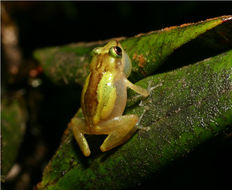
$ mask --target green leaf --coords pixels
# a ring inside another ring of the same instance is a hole
[[[26,112],[22,105],[22,103],[16,99],[12,101],[7,100],[9,99],[4,98],[2,99],[1,108],[1,132],[2,132],[1,136],[2,144],[1,151],[2,155],[1,160],[2,158],[1,170],[2,174],[1,175],[1,180],[4,181],[7,174],[13,165],[15,161],[24,135],[26,122]]]
[[[140,34],[134,37],[128,38],[117,38],[122,44],[132,61],[133,67],[132,73],[129,80],[136,81],[150,75],[156,71],[161,65],[165,64],[165,60],[172,54],[182,47],[184,48],[189,42],[193,42],[191,51],[187,50],[193,55],[199,47],[203,47],[204,57],[208,50],[210,50],[216,54],[220,51],[228,50],[232,48],[232,34],[231,36],[232,27],[231,22],[232,16],[223,16],[196,23],[185,24],[177,27],[170,27],[158,31],[154,31],[144,34]],[[34,57],[39,61],[43,68],[45,73],[53,82],[58,84],[60,83],[71,84],[76,83],[83,85],[84,80],[89,72],[88,67],[90,59],[90,52],[94,47],[104,45],[108,40],[104,41],[87,43],[80,43],[67,45],[60,47],[54,47],[41,49],[34,52]],[[200,55],[194,57],[200,57]]]
[[[135,186],[142,183],[152,175],[174,160],[187,154],[200,144],[214,137],[227,129],[231,130],[232,120],[232,50],[214,57],[204,60],[193,65],[186,66],[173,71],[148,77],[138,82],[137,84],[149,88],[155,87],[148,98],[143,99],[131,91],[129,93],[128,106],[124,114],[134,113],[138,115],[144,114],[140,124],[144,127],[150,127],[150,131],[139,130],[128,142],[121,146],[105,153],[101,153],[99,149],[100,144],[99,139],[104,140],[98,136],[89,136],[90,147],[93,151],[90,158],[85,158],[81,153],[69,129],[66,130],[61,145],[44,171],[41,183],[37,185],[38,189],[54,190],[95,189],[123,189]]]

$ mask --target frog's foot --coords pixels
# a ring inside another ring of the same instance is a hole
[[[128,140],[134,133],[137,129],[135,126],[138,120],[138,117],[135,115],[124,115],[112,119],[101,124],[100,128],[104,130],[105,129],[107,129],[107,126],[111,128],[108,132],[109,135],[107,137],[104,141],[100,148],[103,152],[107,151],[113,148],[122,144]]]
[[[146,131],[146,132],[150,130],[150,127],[142,127],[140,124],[141,121],[148,108],[145,108],[143,112],[139,118],[138,122],[136,123],[136,127],[137,129]]]
[[[151,91],[152,91],[157,88],[163,85],[163,83],[162,82],[154,86],[151,86],[152,81],[149,81],[148,85],[148,89],[147,89],[150,95]]]
[[[86,157],[90,155],[91,152],[89,148],[88,143],[85,137],[84,136],[85,122],[81,119],[77,118],[73,118],[69,124],[69,126],[72,130],[75,138],[81,150]]]
[[[150,129],[150,127],[144,127],[137,125],[136,128],[140,130],[142,130],[148,132]]]

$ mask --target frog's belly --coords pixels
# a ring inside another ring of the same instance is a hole
[[[127,89],[123,80],[118,80],[115,84],[115,86],[117,90],[116,89],[117,98],[116,98],[114,107],[108,119],[113,118],[119,116],[121,116],[123,113],[125,109],[127,98]]]

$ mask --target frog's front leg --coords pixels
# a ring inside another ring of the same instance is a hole
[[[72,130],[75,138],[81,150],[85,156],[89,156],[91,152],[90,151],[87,140],[86,139],[84,136],[85,133],[86,135],[85,128],[86,130],[86,125],[84,120],[76,117],[75,117],[70,121],[69,126]]]
[[[130,88],[139,94],[140,94],[145,97],[147,97],[149,94],[148,90],[145,89],[130,82],[129,80],[125,79],[124,79],[126,86]]]
[[[137,129],[135,126],[138,121],[138,116],[136,115],[122,115],[124,116],[119,116],[112,119],[104,122],[97,126],[96,131],[97,129],[96,133],[108,134],[107,138],[104,141],[100,148],[103,152],[107,151],[113,148],[122,144],[128,140],[134,133]]]

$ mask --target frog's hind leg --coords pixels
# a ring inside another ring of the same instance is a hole
[[[113,148],[122,144],[128,140],[134,133],[137,129],[135,126],[138,121],[138,119],[137,115],[125,115],[121,116],[114,118],[111,120],[105,122],[99,126],[101,130],[108,134],[107,138],[104,141],[100,148],[103,152],[107,151]],[[107,130],[108,128],[108,132]]]
[[[73,118],[69,124],[69,126],[72,130],[75,138],[81,150],[86,157],[90,155],[91,152],[88,145],[86,138],[84,137],[85,131],[84,132],[85,127],[85,123],[84,120],[77,118]]]

